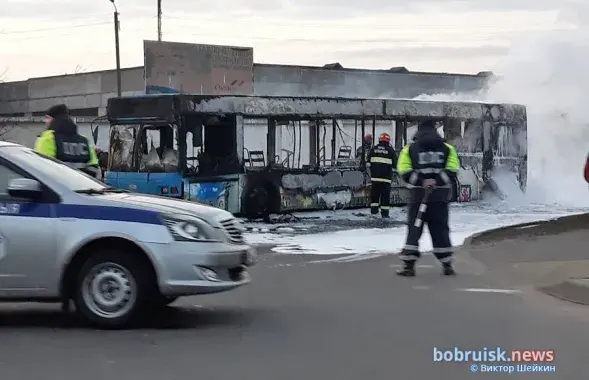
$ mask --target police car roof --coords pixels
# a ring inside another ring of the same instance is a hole
[[[22,145],[9,142],[1,141],[0,142],[0,148],[7,147],[18,147],[22,146]]]

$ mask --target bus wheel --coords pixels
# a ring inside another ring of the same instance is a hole
[[[277,212],[275,205],[277,202],[276,195],[271,185],[263,185],[261,184],[254,187],[247,193],[245,209],[246,217],[250,219],[256,219],[261,218],[268,219],[271,212]]]

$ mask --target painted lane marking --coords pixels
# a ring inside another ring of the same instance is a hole
[[[354,255],[351,257],[347,257],[349,258],[339,261],[342,262],[352,262],[361,261],[384,256],[391,255],[388,253],[370,253],[368,254],[362,254]]]
[[[484,293],[507,294],[517,294],[522,292],[520,290],[510,289],[497,289],[477,288],[460,288],[452,290],[462,292]],[[411,288],[417,290],[430,290],[431,288],[430,286],[416,285]]]
[[[389,255],[394,255],[396,254],[375,252],[373,253],[364,253],[348,255],[345,256],[327,259],[307,261],[295,263],[284,263],[274,264],[266,267],[272,268],[279,267],[300,266],[304,266],[310,264],[342,263],[348,263],[362,261]]]
[[[517,227],[517,229],[527,229],[536,227],[540,226],[539,222],[538,224],[527,225],[525,226]]]
[[[521,290],[511,289],[505,289],[483,288],[457,288],[459,289],[455,289],[455,291],[467,292],[482,293],[488,293],[507,294],[514,294],[521,293]]]
[[[375,253],[365,253],[355,254],[339,257],[329,259],[319,260],[308,261],[305,263],[309,264],[330,263],[340,263],[367,260],[372,258],[376,258],[381,256],[390,255],[390,253],[373,252]]]
[[[299,266],[303,266],[309,264],[316,264],[339,263],[350,263],[362,261],[381,257],[389,255],[393,256],[396,254],[384,253],[374,253],[370,254],[357,254],[334,258],[329,259],[308,261],[296,263],[282,263],[270,265],[266,266],[270,268],[282,267]],[[416,268],[432,268],[437,267],[434,265],[417,265]],[[392,264],[388,266],[391,268],[400,268],[403,266],[399,264]]]

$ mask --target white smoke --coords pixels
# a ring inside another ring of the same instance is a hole
[[[513,41],[510,53],[494,70],[501,78],[491,84],[487,91],[476,94],[460,94],[419,97],[423,99],[481,101],[525,104],[527,108],[528,122],[528,177],[526,198],[528,202],[584,207],[589,205],[589,189],[582,176],[584,162],[589,150],[589,71],[586,58],[589,51],[589,3],[561,0],[559,17],[554,31],[530,35],[518,41]]]

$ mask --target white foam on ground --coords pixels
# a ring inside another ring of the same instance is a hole
[[[269,234],[247,234],[246,239],[252,244],[269,244],[276,245],[271,251],[284,254],[306,254],[325,255],[391,253],[398,252],[404,245],[406,233],[406,226],[397,227],[380,229],[356,229],[326,233],[301,235]],[[454,246],[461,245],[468,236],[486,230],[515,224],[546,220],[587,211],[583,209],[548,209],[541,205],[524,208],[511,208],[507,205],[494,205],[493,209],[483,206],[478,210],[471,205],[457,205],[451,208],[451,239]],[[426,229],[419,244],[422,251],[431,250],[432,246],[429,235]]]

